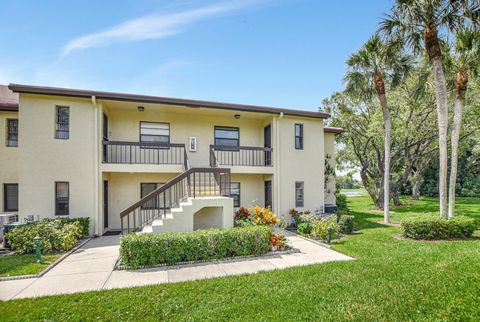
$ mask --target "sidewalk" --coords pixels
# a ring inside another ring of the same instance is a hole
[[[119,236],[107,236],[93,239],[68,257],[40,278],[6,281],[0,282],[0,300],[5,300],[29,297],[107,289],[176,282],[257,272],[341,260],[351,260],[352,258],[321,246],[315,243],[290,234],[287,238],[291,246],[298,249],[300,253],[270,256],[214,263],[202,263],[182,266],[126,271],[112,270],[118,257],[119,244]]]

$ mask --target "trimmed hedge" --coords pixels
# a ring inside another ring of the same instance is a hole
[[[263,254],[269,251],[269,242],[271,233],[268,227],[264,226],[249,226],[224,229],[211,229],[180,233],[172,233],[168,232],[159,234],[137,234],[133,233],[126,236],[122,236],[120,242],[120,251],[121,263],[126,266],[134,268],[164,264],[172,265],[180,262],[199,261],[232,257],[238,256],[259,255]]]
[[[461,238],[470,237],[475,232],[476,226],[474,219],[463,216],[456,216],[448,220],[444,219],[437,215],[424,215],[422,216],[416,216],[405,219],[401,222],[403,236],[408,238],[429,240],[430,239],[440,239]]]

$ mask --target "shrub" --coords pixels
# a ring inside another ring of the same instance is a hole
[[[290,225],[290,220],[286,217],[281,217],[278,222],[277,225],[280,229],[287,229]]]
[[[254,222],[258,225],[271,225],[276,224],[279,220],[275,214],[268,208],[265,208],[257,206],[252,209],[253,218],[253,222]]]
[[[342,214],[344,215],[340,215],[340,217],[338,221],[338,231],[343,234],[352,234],[354,229],[354,216],[348,215]]]
[[[328,238],[328,227],[332,227],[332,233],[331,238],[333,239],[337,234],[338,230],[338,226],[337,221],[335,216],[330,216],[315,221],[312,225],[312,229],[311,234],[312,236],[323,240],[327,240]]]
[[[260,255],[268,252],[271,233],[268,227],[264,226],[250,226],[246,227],[238,227],[226,229],[215,229],[199,230],[191,232],[179,233],[172,233],[168,232],[159,234],[131,234],[127,236],[122,236],[120,244],[120,253],[122,264],[131,267],[152,266],[167,263],[165,264],[172,265],[179,262],[190,261],[196,261],[225,258],[229,257],[253,255]]]
[[[43,253],[49,253],[55,251],[67,251],[74,247],[78,241],[82,236],[82,231],[83,227],[79,221],[67,221],[64,219],[57,219],[53,220],[49,219],[45,219],[17,227],[5,235],[10,242],[12,250],[19,254],[32,253],[35,251],[33,239],[37,236],[42,237],[40,247]]]
[[[454,217],[448,220],[444,219],[437,215],[424,215],[422,216],[415,216],[405,219],[401,222],[402,230],[402,235],[405,237],[417,239],[441,239],[458,238],[471,237],[476,228],[474,219],[461,216]]]
[[[312,224],[309,222],[303,222],[297,225],[297,232],[300,234],[305,236],[310,235],[312,228]]]
[[[81,228],[81,233],[83,237],[88,237],[89,235],[90,218],[88,217],[80,217],[78,218],[61,218],[55,219],[66,223],[77,222],[80,224]]]
[[[285,247],[286,243],[286,239],[284,235],[280,234],[276,234],[272,233],[270,237],[270,239],[269,243],[271,248],[281,248]]]
[[[301,223],[308,223],[313,224],[317,219],[317,217],[309,212],[305,212],[303,213],[299,213],[297,217],[297,225],[299,225]]]

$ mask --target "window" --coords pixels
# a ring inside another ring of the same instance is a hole
[[[55,138],[58,139],[62,139],[66,140],[69,139],[69,107],[61,106],[56,106],[56,127]]]
[[[240,182],[231,182],[230,185],[230,197],[233,198],[234,202],[234,207],[240,207],[241,203],[240,202]]]
[[[17,147],[18,145],[18,119],[7,119],[7,140],[6,145],[9,147]]]
[[[167,123],[144,122],[140,122],[140,142],[150,142],[167,144],[170,143],[170,125]]]
[[[304,207],[304,182],[295,182],[295,207]]]
[[[295,124],[295,149],[303,149],[303,124]]]
[[[67,182],[56,182],[55,185],[55,214],[58,216],[62,216],[69,215],[69,183]]]
[[[231,127],[229,127],[215,126],[214,131],[214,144],[216,145],[235,146],[239,146],[239,128]]]
[[[4,211],[8,212],[13,211],[18,211],[18,184],[4,184]]]
[[[140,193],[141,197],[142,198],[146,196],[160,187],[165,183],[141,183],[140,189]],[[150,200],[148,202],[141,206],[141,209],[158,209],[163,208],[163,200],[160,200],[158,195],[157,197]]]

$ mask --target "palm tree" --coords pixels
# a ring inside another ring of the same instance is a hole
[[[363,46],[358,52],[350,56],[347,61],[347,65],[349,69],[345,78],[346,86],[345,92],[365,101],[371,101],[375,94],[378,98],[383,112],[383,116],[385,133],[385,143],[383,183],[384,215],[385,224],[390,222],[389,204],[390,200],[390,163],[391,127],[390,112],[388,106],[385,87],[386,80],[393,87],[406,77],[412,66],[411,56],[403,55],[398,42],[385,43],[378,34],[374,34]]]
[[[449,187],[448,218],[454,217],[455,208],[455,196],[458,161],[458,148],[461,129],[465,95],[470,76],[477,76],[477,72],[479,67],[478,60],[480,53],[479,39],[480,40],[479,34],[471,29],[467,28],[457,32],[455,42],[453,54],[447,56],[446,63],[448,69],[453,73],[455,92],[454,116],[451,131],[451,166]]]
[[[440,216],[448,219],[447,208],[447,191],[448,153],[447,144],[448,120],[447,91],[442,59],[441,38],[446,34],[456,31],[466,24],[468,19],[477,22],[478,17],[478,0],[396,0],[391,13],[381,22],[380,30],[390,36],[400,37],[417,52],[423,49],[427,54],[433,70],[439,133],[439,152],[440,157],[439,182]]]

